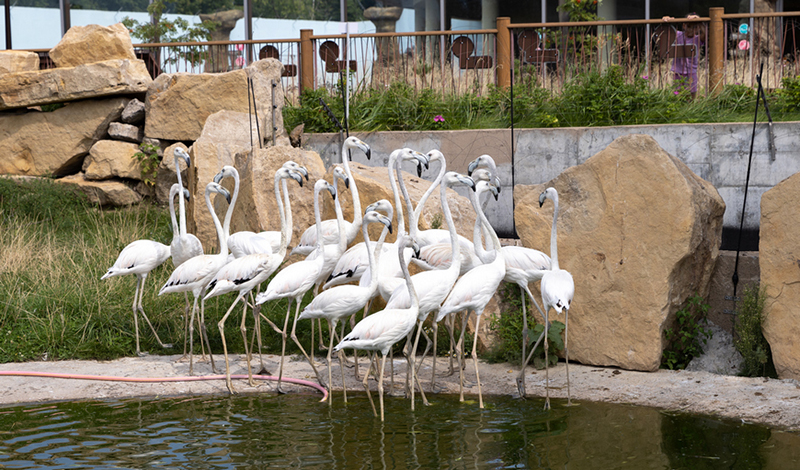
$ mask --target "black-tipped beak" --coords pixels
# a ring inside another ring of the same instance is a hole
[[[539,204],[540,208],[542,207],[546,198],[546,193],[544,192],[540,194],[539,200]]]
[[[388,227],[389,233],[392,234],[393,232],[393,227],[391,222],[390,222],[387,227]]]
[[[421,177],[422,171],[422,166],[423,165],[419,164],[417,166],[417,173],[418,177]]]
[[[187,201],[190,200],[190,194],[189,190],[184,188],[183,191],[183,195],[184,197]]]
[[[223,174],[221,173],[219,173],[214,176],[213,181],[218,184],[219,184],[222,179],[223,179]]]
[[[497,191],[493,192],[495,200],[498,201],[499,197],[499,191],[500,193],[499,188]]]
[[[472,176],[473,171],[477,168],[478,164],[477,158],[476,160],[471,161],[468,167],[468,175],[471,176]]]
[[[349,188],[350,179],[349,178],[345,178],[344,180],[345,186],[348,190]]]
[[[365,153],[367,159],[370,160],[371,158],[371,149],[369,148],[368,147]]]
[[[412,246],[412,248],[414,252],[414,256],[415,258],[419,258],[420,254],[420,248],[418,244],[417,243],[413,243]]]
[[[301,174],[298,174],[294,172],[290,172],[289,174],[293,180],[297,181],[300,187],[303,187],[303,179]]]
[[[191,166],[191,160],[188,154],[183,153],[183,155],[182,155],[187,166],[187,168]]]

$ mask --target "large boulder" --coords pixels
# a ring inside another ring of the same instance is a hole
[[[142,60],[117,59],[66,68],[57,68],[31,72],[11,73],[0,75],[0,110],[79,100],[116,95],[145,93],[152,80]]]
[[[70,28],[59,42],[49,53],[51,60],[59,67],[71,67],[109,60],[135,60],[136,58],[128,30],[122,23],[117,23],[110,26],[102,26],[94,24],[83,26],[74,26]]]
[[[706,297],[721,241],[722,220],[725,205],[715,188],[692,172],[681,161],[665,152],[651,136],[629,135],[615,140],[604,150],[543,185],[515,187],[515,218],[517,231],[524,245],[549,253],[550,230],[553,219],[553,206],[550,202],[539,208],[538,197],[549,185],[559,190],[558,243],[560,267],[572,273],[575,283],[575,295],[570,314],[570,358],[582,363],[648,371],[658,370],[665,345],[664,328],[675,326],[675,312],[695,293]],[[565,320],[552,312],[550,320]]]
[[[0,52],[0,74],[23,72],[35,71],[39,70],[40,62],[38,54],[34,52],[26,51],[5,50]]]
[[[79,171],[84,157],[94,143],[105,135],[110,122],[118,119],[127,101],[124,97],[98,101],[90,100],[73,103],[49,113],[31,112],[21,115],[0,115],[0,173],[19,175],[64,175]]]
[[[250,114],[252,105],[248,102],[247,81],[248,76],[252,79],[258,107],[256,111],[259,117],[262,139],[266,141],[272,139],[272,83],[280,84],[282,65],[274,59],[265,59],[252,64],[245,69],[219,74],[191,74],[187,73],[161,74],[151,85],[147,92],[146,102],[147,118],[145,128],[145,137],[177,141],[190,141],[198,139],[202,132],[207,118],[216,112],[226,110]],[[283,94],[279,85],[276,90],[275,126],[278,129],[276,139],[280,145],[289,145],[282,119]]]
[[[766,300],[764,308],[765,319],[762,326],[764,335],[770,345],[773,360],[778,374],[780,378],[800,379],[800,344],[797,340],[800,329],[800,290],[797,282],[800,263],[800,233],[797,228],[800,224],[800,212],[797,208],[797,202],[800,198],[800,172],[777,184],[761,196],[760,238],[759,243],[759,261],[761,277],[761,284],[766,290]]]
[[[95,181],[86,180],[82,172],[56,180],[58,183],[74,185],[85,194],[92,203],[104,206],[124,206],[136,204],[142,201],[142,195],[123,182],[117,180]]]
[[[251,148],[251,134],[253,143],[257,143],[255,121],[250,128],[250,117],[245,113],[223,110],[210,115],[207,119],[201,135],[192,146],[190,154],[192,162],[187,181],[187,186],[192,196],[187,208],[187,223],[189,231],[195,234],[207,249],[218,245],[217,237],[212,218],[208,211],[204,198],[205,187],[221,169],[224,165],[234,165],[236,153],[249,152]],[[228,205],[220,202],[219,217],[223,219]],[[233,190],[232,182],[225,181],[225,186]],[[173,157],[165,153],[165,159]]]
[[[122,178],[138,180],[142,180],[142,167],[139,161],[133,156],[140,150],[137,144],[112,140],[99,140],[93,145],[84,161],[82,169],[85,180],[105,180],[115,178]]]

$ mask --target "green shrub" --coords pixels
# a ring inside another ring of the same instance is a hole
[[[703,327],[705,323],[709,306],[699,294],[689,298],[686,306],[676,312],[676,328],[665,328],[665,337],[669,346],[664,350],[662,357],[662,367],[669,369],[684,369],[693,358],[702,354],[704,345],[711,336],[711,330]]]
[[[762,333],[763,311],[766,297],[765,291],[754,284],[745,288],[739,308],[735,330],[737,337],[734,342],[736,348],[743,358],[742,370],[739,375],[754,377],[758,376],[777,377],[772,359],[770,347]]]
[[[781,105],[788,111],[800,111],[800,77],[784,77],[781,81],[782,88],[779,91],[779,97]]]

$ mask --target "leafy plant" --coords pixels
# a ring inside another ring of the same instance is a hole
[[[157,151],[158,151],[159,147],[155,145],[147,143],[143,143],[139,145],[140,151],[136,153],[131,157],[137,159],[141,167],[143,180],[148,186],[154,186],[157,171],[160,161]]]
[[[523,324],[521,299],[518,287],[514,284],[505,283],[501,288],[502,312],[500,316],[490,318],[490,328],[499,339],[493,348],[485,354],[485,359],[490,362],[521,362],[521,345]],[[558,354],[564,350],[564,344],[562,336],[565,326],[562,322],[552,321],[548,333],[549,348],[548,352],[549,366],[555,365],[558,360]],[[544,324],[536,323],[529,317],[528,351],[544,332]],[[533,365],[538,369],[543,369],[545,365],[544,358],[544,342],[542,341],[537,347],[532,358]]]
[[[735,329],[737,337],[734,342],[736,349],[744,357],[740,375],[752,377],[760,376],[777,377],[772,359],[770,346],[764,337],[762,331],[763,313],[766,297],[765,290],[760,288],[756,285],[752,285],[745,288],[739,309]]]
[[[702,354],[704,345],[711,336],[711,330],[704,327],[709,306],[700,295],[694,295],[688,299],[687,305],[676,312],[676,328],[665,328],[665,337],[669,346],[663,351],[662,360],[662,367],[673,370],[684,369],[693,358]]]
[[[597,10],[602,0],[566,0],[557,7],[557,11],[562,12],[567,14],[570,22],[587,21],[594,21],[598,20]]]
[[[800,111],[800,77],[797,76],[793,77],[784,77],[781,81],[782,88],[781,88],[779,93],[780,101],[787,111]]]
[[[185,19],[178,17],[173,20],[166,19],[164,15],[166,6],[163,0],[154,0],[146,9],[154,20],[153,22],[140,22],[129,17],[123,17],[122,22],[132,36],[144,43],[183,42],[198,42],[210,40],[210,33],[216,29],[218,25],[212,21],[204,21],[199,24],[191,24]],[[182,60],[190,62],[195,66],[207,59],[209,53],[205,48],[192,46],[194,47],[169,47],[170,56],[163,59],[164,63],[175,64]]]

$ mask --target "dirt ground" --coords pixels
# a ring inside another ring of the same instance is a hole
[[[569,364],[572,401],[597,401],[648,406],[667,410],[710,415],[758,423],[781,429],[800,430],[800,385],[797,381],[728,376],[699,371],[678,371],[636,372],[617,369]],[[135,383],[32,377],[0,376],[0,406],[5,406],[71,400],[228,394],[224,380],[159,383]],[[188,377],[189,363],[178,356],[150,356],[107,361],[68,361],[0,364],[0,371],[31,371],[127,377]],[[508,364],[490,364],[479,362],[483,395],[519,395],[516,382],[520,366]],[[314,380],[313,370],[302,356],[286,358],[284,377]],[[458,393],[458,373],[446,377],[448,359],[438,358],[437,363],[437,387],[439,393]],[[566,367],[563,361],[550,370],[550,397],[566,398]],[[529,369],[526,377],[528,397],[544,397],[545,372]],[[250,386],[246,380],[236,380],[234,385],[238,393],[276,393],[274,382],[260,381],[257,387]],[[395,358],[395,394],[401,394],[405,370],[405,360]],[[334,400],[341,400],[341,377],[337,360],[333,362]],[[425,392],[430,393],[431,358],[422,367],[420,375]],[[345,367],[348,390],[363,391],[363,386],[355,379],[352,367]],[[232,374],[247,374],[243,357],[231,356]],[[195,376],[212,374],[209,362],[195,359]],[[264,355],[266,371],[277,374],[279,356]],[[287,384],[282,388],[289,393],[320,393],[310,388]],[[466,400],[477,399],[477,387],[472,382],[465,390]],[[465,372],[466,379],[475,382],[474,365],[469,359]],[[224,361],[221,354],[215,357],[218,369],[224,371]],[[327,370],[322,357],[319,372],[327,379]],[[253,360],[254,373],[260,368],[257,358]],[[366,365],[361,357],[360,372],[364,371]],[[371,389],[376,390],[378,385],[371,379]],[[387,361],[386,390],[389,385]]]

